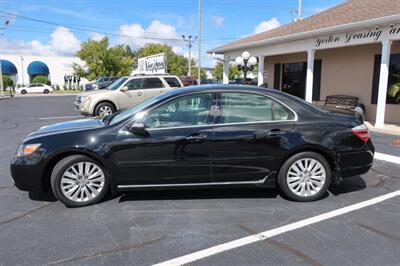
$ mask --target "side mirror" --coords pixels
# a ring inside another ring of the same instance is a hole
[[[128,91],[128,87],[126,86],[124,86],[119,90],[123,92]]]
[[[128,127],[128,131],[133,134],[137,135],[146,136],[148,135],[148,133],[146,129],[144,124],[142,123],[134,123]]]

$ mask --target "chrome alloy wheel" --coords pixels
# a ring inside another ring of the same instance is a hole
[[[298,196],[303,197],[309,197],[314,195],[320,191],[324,185],[326,178],[326,172],[325,168],[318,160],[311,158],[303,158],[294,162],[290,167],[287,173],[287,178],[286,178],[288,186],[291,191]]]
[[[101,106],[99,110],[99,114],[100,116],[111,115],[113,113],[111,107],[107,106]]]
[[[60,184],[62,193],[70,200],[76,202],[86,202],[93,199],[97,197],[99,193],[103,190],[105,181],[105,176],[103,170],[97,165],[91,162],[78,162],[69,167],[63,174],[61,180]]]

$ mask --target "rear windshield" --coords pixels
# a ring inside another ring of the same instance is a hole
[[[164,79],[168,84],[169,86],[173,88],[180,87],[181,87],[181,85],[178,80],[177,78],[171,77],[165,77]]]

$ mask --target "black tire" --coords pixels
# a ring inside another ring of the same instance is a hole
[[[24,94],[22,95],[27,94],[27,92],[24,88],[22,91],[21,89],[21,94]]]
[[[279,187],[285,196],[290,199],[295,201],[304,202],[313,201],[318,199],[322,197],[326,192],[330,184],[332,175],[330,166],[326,159],[321,155],[317,153],[313,152],[301,152],[292,156],[284,162],[279,171],[277,180]],[[299,160],[309,158],[310,158],[315,160],[319,162],[323,167],[325,171],[325,181],[320,190],[313,195],[309,196],[300,196],[294,193],[290,188],[288,182],[288,172],[290,168],[293,164]]]
[[[106,195],[110,185],[109,181],[109,177],[105,169],[97,162],[86,156],[80,155],[73,155],[65,158],[59,161],[55,166],[52,172],[50,181],[52,190],[54,195],[57,199],[68,207],[81,207],[91,205],[99,202]],[[65,171],[70,167],[75,164],[81,162],[89,162],[94,164],[100,168],[104,174],[104,184],[102,189],[93,199],[82,202],[74,201],[67,198],[63,193],[61,189],[61,179]]]
[[[102,112],[101,111],[102,109],[107,108],[109,109],[111,113],[108,114],[111,114],[117,111],[114,105],[108,102],[101,102],[97,104],[94,111],[94,116],[103,116]]]
[[[46,94],[50,93],[49,92],[49,90],[48,89],[44,89],[43,93]]]

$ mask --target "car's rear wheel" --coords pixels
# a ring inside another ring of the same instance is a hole
[[[95,116],[101,116],[110,115],[114,113],[116,111],[114,106],[110,103],[106,102],[100,102],[96,107],[94,113]]]
[[[49,92],[49,90],[48,89],[44,89],[43,93],[46,94],[50,93]]]
[[[26,94],[27,92],[24,88],[22,91],[21,89],[21,94]]]
[[[100,201],[107,192],[109,185],[109,180],[106,171],[95,161],[86,156],[78,155],[73,155],[60,160],[53,169],[51,177],[51,185],[53,192],[57,199],[69,207],[79,207],[94,204]]]
[[[303,202],[316,200],[323,196],[329,186],[331,179],[331,169],[329,164],[325,158],[319,154],[314,152],[302,152],[292,156],[284,162],[279,172],[278,179],[278,183],[281,190],[289,199]]]

